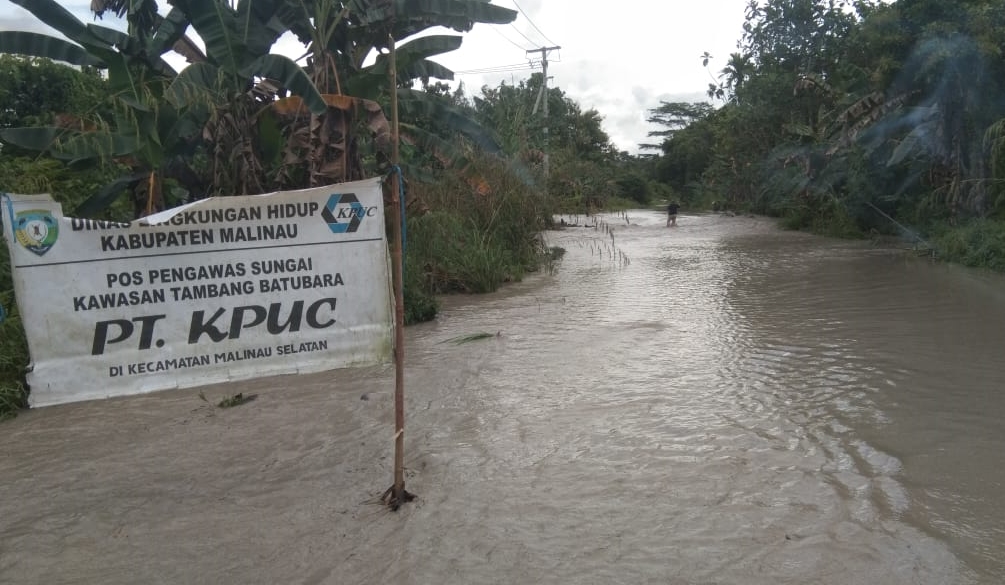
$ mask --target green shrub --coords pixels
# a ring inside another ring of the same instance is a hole
[[[627,173],[614,180],[617,187],[617,194],[619,197],[631,200],[638,204],[644,205],[648,203],[651,197],[650,186],[649,182],[639,173]]]
[[[404,263],[404,281],[403,285],[404,321],[406,325],[429,321],[435,318],[438,311],[438,304],[434,295],[424,284],[422,269],[418,263],[419,259],[412,251],[407,248]]]
[[[438,211],[409,220],[409,260],[422,274],[422,282],[426,291],[437,294],[456,292],[481,293],[495,291],[502,282],[513,279],[515,274],[520,273],[511,254],[488,234],[480,230],[470,219],[453,212]]]
[[[25,374],[29,359],[26,338],[16,306],[11,276],[10,259],[6,244],[0,237],[0,310],[6,316],[0,323],[0,420],[13,415],[20,409],[27,405],[27,394],[25,380]],[[0,230],[4,229],[4,224],[0,220]]]
[[[435,297],[424,290],[420,287],[406,285],[403,292],[404,298],[404,306],[405,310],[404,321],[406,325],[410,325],[433,320],[437,313],[439,308]]]
[[[76,206],[119,174],[119,169],[98,167],[85,170],[72,170],[63,162],[48,158],[10,157],[0,157],[0,191],[25,194],[50,192],[54,199],[63,204],[64,213],[70,214]],[[29,362],[29,357],[25,335],[17,310],[11,275],[9,251],[0,237],[0,302],[8,316],[0,326],[0,418],[5,418],[26,405],[27,393],[24,375]],[[130,215],[124,203],[110,209],[104,217],[108,219],[123,219]],[[0,217],[0,229],[4,225]]]
[[[17,313],[12,291],[0,291],[0,303],[8,313],[5,319],[0,324],[0,420],[13,416],[18,410],[27,406],[27,387],[25,383],[26,366],[29,362],[28,350],[24,332],[20,319]]]
[[[435,182],[415,186],[413,196],[419,198],[430,209],[427,213],[409,216],[407,229],[406,262],[407,313],[415,318],[434,315],[435,306],[429,295],[455,292],[478,293],[495,291],[503,282],[520,280],[526,272],[537,270],[542,264],[544,252],[540,236],[553,210],[549,200],[503,161],[489,157],[481,157],[474,160],[465,173],[446,173]]]
[[[828,196],[817,198],[803,198],[791,203],[781,211],[781,218],[780,225],[783,229],[798,230],[807,230],[820,235],[844,238],[860,238],[863,234],[844,204],[839,199]]]
[[[933,238],[933,243],[943,259],[969,266],[987,268],[999,271],[1005,271],[1005,221],[993,220],[975,220],[966,224],[955,227],[946,227],[938,231]]]

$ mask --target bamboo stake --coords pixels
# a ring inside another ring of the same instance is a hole
[[[385,492],[383,501],[394,510],[414,497],[405,490],[404,483],[404,310],[403,296],[402,227],[399,212],[402,203],[400,189],[400,176],[391,178],[392,206],[395,219],[391,222],[393,239],[392,250],[392,266],[395,303],[394,351],[395,367],[395,391],[394,398],[395,424],[394,485]],[[391,163],[399,174],[399,124],[397,90],[396,52],[394,37],[389,34],[392,130],[392,146]]]
[[[148,180],[148,197],[146,209],[146,215],[152,215],[154,208],[154,200],[155,194],[154,190],[156,185],[156,171],[151,171]]]

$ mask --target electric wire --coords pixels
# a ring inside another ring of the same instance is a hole
[[[484,74],[503,73],[538,69],[540,66],[540,62],[528,61],[529,62],[486,67],[457,71],[452,72],[456,75],[465,75]],[[524,16],[535,30],[546,40],[554,44],[527,15],[519,5],[514,1],[513,3],[516,7]],[[528,52],[527,49],[511,39],[495,26],[489,27],[510,44],[523,51]],[[509,25],[524,39],[533,46],[539,45],[531,39],[512,23]]]
[[[485,73],[454,73],[459,78],[466,77],[472,75],[503,75],[507,73],[511,74],[523,71],[530,71],[533,69],[526,68],[524,69],[516,69],[508,71],[500,71]]]
[[[531,45],[531,46],[535,46],[539,44],[537,43],[532,40],[515,26],[511,23],[510,22],[510,26],[521,36],[528,41]]]
[[[453,71],[457,75],[495,73],[499,73],[526,70],[531,70],[537,68],[533,64],[523,63],[518,64],[504,65],[472,69],[460,71]]]
[[[550,40],[532,20],[527,14],[519,5],[515,0],[511,0],[514,5],[519,11],[527,20],[536,31],[549,43],[553,46],[558,44]]]
[[[508,42],[522,51],[526,51],[526,49],[505,35],[499,30],[494,26],[492,26],[491,29]]]

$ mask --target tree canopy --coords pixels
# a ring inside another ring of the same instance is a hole
[[[888,4],[869,0],[752,0],[748,5],[739,52],[730,55],[708,95],[723,100],[715,111],[708,105],[663,104],[652,109],[651,121],[662,127],[652,135],[663,137],[661,160],[655,163],[659,178],[678,188],[690,185],[696,197],[723,200],[758,211],[788,216],[794,225],[838,225],[866,230],[890,224],[881,214],[915,225],[987,217],[1000,217],[1005,211],[1002,186],[1005,103],[1000,98],[1005,70],[1005,5],[989,0],[900,0]],[[714,57],[706,54],[704,60],[716,68]]]

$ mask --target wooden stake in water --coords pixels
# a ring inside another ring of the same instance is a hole
[[[414,497],[405,490],[404,482],[404,325],[402,239],[402,227],[400,177],[392,176],[391,184],[392,200],[391,205],[395,218],[391,223],[393,240],[391,254],[394,292],[395,316],[394,334],[395,386],[394,403],[395,423],[394,483],[381,497],[385,504],[395,510]],[[397,90],[396,54],[394,37],[389,34],[392,129],[392,146],[391,161],[397,171],[399,160],[399,128]]]

